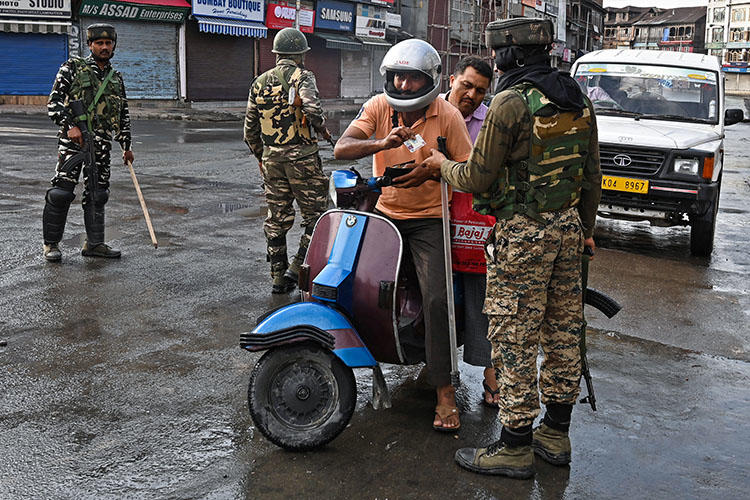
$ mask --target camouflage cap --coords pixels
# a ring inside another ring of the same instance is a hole
[[[103,23],[96,23],[88,26],[86,31],[87,37],[87,44],[98,39],[109,39],[116,43],[117,39],[116,29],[112,25]]]
[[[491,49],[499,48],[509,46],[547,45],[553,43],[554,39],[554,28],[552,22],[547,19],[516,18],[492,21],[487,25],[485,33],[486,46]]]

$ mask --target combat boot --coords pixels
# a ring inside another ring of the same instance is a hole
[[[82,256],[92,257],[115,258],[121,258],[121,253],[119,250],[111,248],[111,247],[104,243],[100,243],[95,245],[89,245],[88,241],[85,241],[81,252]]]
[[[44,252],[43,254],[45,259],[49,262],[57,262],[61,261],[62,254],[61,253],[58,246],[58,243],[52,243],[46,244],[45,242],[44,247]]]
[[[468,470],[482,474],[491,475],[500,475],[518,479],[527,479],[532,477],[535,473],[533,465],[534,454],[530,446],[509,447],[500,440],[485,448],[463,448],[456,451],[455,460],[460,466]]]
[[[299,263],[295,257],[289,267],[285,272],[284,277],[291,283],[292,289],[298,284],[299,278],[299,272],[301,268],[301,263]]]
[[[296,281],[292,281],[287,277],[285,272],[276,273],[276,272],[272,274],[273,279],[272,286],[272,294],[282,294],[287,293],[293,290],[296,284]]]
[[[559,431],[543,423],[534,430],[532,446],[534,453],[547,462],[554,465],[561,466],[568,465],[571,461],[571,445],[567,432]]]

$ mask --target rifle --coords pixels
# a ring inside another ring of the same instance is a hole
[[[82,148],[84,168],[87,173],[87,186],[90,193],[90,201],[93,203],[97,189],[98,178],[95,159],[95,152],[92,132],[85,106],[82,100],[74,100],[69,102],[69,106],[73,114],[74,121],[76,125],[81,131],[84,143]]]

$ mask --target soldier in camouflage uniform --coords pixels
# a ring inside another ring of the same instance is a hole
[[[106,24],[95,24],[87,27],[87,40],[91,54],[86,58],[73,57],[62,64],[57,75],[47,104],[49,117],[60,127],[58,134],[58,158],[55,175],[51,182],[52,188],[47,191],[43,216],[44,258],[49,261],[60,261],[62,256],[58,245],[62,238],[69,207],[74,198],[74,190],[82,170],[84,170],[84,190],[82,198],[86,236],[81,255],[95,257],[120,258],[120,252],[104,244],[104,208],[109,196],[110,160],[111,142],[113,138],[118,141],[123,151],[123,162],[134,162],[134,157],[131,148],[130,120],[123,81],[120,73],[114,70],[109,62],[114,54],[117,36],[113,26]],[[89,188],[88,169],[84,169],[79,154],[84,143],[80,129],[69,105],[72,100],[82,100],[92,132],[95,154],[97,190],[93,194]]]
[[[568,433],[572,408],[578,395],[581,372],[579,340],[582,324],[581,258],[584,245],[594,248],[593,231],[602,186],[595,116],[592,105],[569,75],[549,67],[548,49],[553,40],[551,21],[531,19],[513,19],[491,22],[487,29],[487,45],[494,49],[497,68],[502,74],[495,95],[469,161],[463,164],[447,161],[437,153],[427,160],[429,168],[440,169],[442,176],[455,187],[478,194],[473,204],[476,211],[497,216],[497,222],[486,244],[487,290],[484,311],[489,317],[489,337],[501,395],[499,417],[503,426],[499,441],[485,448],[464,448],[456,451],[456,463],[475,472],[522,478],[532,477],[534,453],[554,465],[568,465],[571,454]],[[540,426],[532,431],[532,424],[540,412],[537,378],[542,400],[547,410]],[[538,376],[536,361],[540,345],[545,356]]]
[[[244,127],[244,139],[259,163],[264,184],[268,211],[264,224],[264,230],[267,241],[267,258],[271,265],[272,293],[285,293],[293,289],[296,284],[299,271],[305,257],[315,223],[328,206],[327,180],[323,173],[314,130],[330,141],[330,133],[326,130],[314,74],[304,68],[304,55],[309,49],[305,35],[293,28],[283,28],[274,39],[272,52],[276,54],[276,66],[254,80],[250,89]],[[300,209],[303,231],[297,253],[289,264],[287,254],[286,235],[294,223],[295,213],[293,206],[295,199]]]

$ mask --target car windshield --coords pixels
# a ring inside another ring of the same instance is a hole
[[[579,65],[574,76],[577,82],[592,101],[597,112],[601,114],[620,114],[649,118],[682,121],[697,121],[714,124],[718,123],[718,110],[717,76],[716,72],[698,69],[651,65],[641,65],[610,63],[586,63]]]

